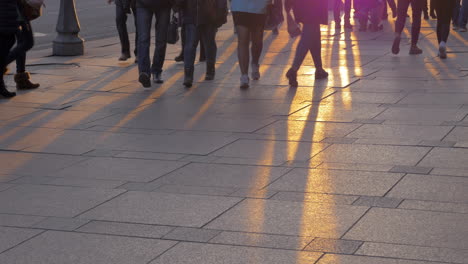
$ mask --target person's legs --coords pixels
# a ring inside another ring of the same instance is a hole
[[[458,29],[458,23],[460,11],[460,0],[456,0],[458,1],[455,1],[455,5],[452,10],[452,17],[453,25],[454,29]]]
[[[178,56],[177,56],[173,59],[177,62],[184,61],[184,55],[185,41],[185,25],[182,25],[181,30],[181,34],[180,32],[181,38],[181,50]]]
[[[394,54],[398,54],[400,50],[401,33],[402,33],[406,21],[406,17],[409,5],[411,0],[398,0],[397,11],[397,19],[395,23],[395,36],[392,47],[392,53]]]
[[[424,18],[425,20],[429,19],[429,12],[428,7],[428,3],[427,1],[429,0],[424,0],[423,7]]]
[[[241,88],[249,88],[249,79],[248,75],[250,56],[250,43],[251,33],[248,27],[241,25],[236,25],[235,28],[237,33],[238,41],[238,47],[237,49],[239,65],[241,73]]]
[[[351,11],[352,4],[352,0],[345,0],[344,7],[344,16],[345,28],[352,28],[350,21]]]
[[[334,0],[334,6],[333,10],[335,25],[336,28],[339,28],[341,24],[341,6],[343,5],[342,0]]]
[[[150,78],[151,74],[150,59],[149,54],[151,34],[151,29],[153,13],[154,12],[149,9],[141,7],[137,7],[137,26],[139,35],[138,40],[138,67],[140,76],[139,80],[143,85],[145,87],[150,87],[151,83]]]
[[[432,19],[435,19],[436,18],[435,9],[435,1],[437,0],[430,0],[430,8],[429,6],[430,11],[430,15]]]
[[[463,0],[459,16],[458,25],[460,27],[460,31],[462,32],[466,32],[467,31],[468,15],[468,0]]]
[[[170,8],[164,8],[155,12],[156,19],[155,26],[155,41],[156,45],[154,53],[152,66],[151,69],[154,78],[154,81],[158,83],[162,83],[161,74],[163,70],[163,67],[166,53],[168,28],[170,21],[170,12],[171,12]]]
[[[323,65],[322,67],[321,48],[321,41],[320,24],[310,24],[306,26],[308,26],[310,34],[308,37],[309,47],[308,47],[313,59],[316,70],[316,73],[320,73],[324,72]]]
[[[251,49],[252,59],[251,64],[254,65],[259,65],[259,61],[262,53],[263,47],[263,36],[264,30],[263,26],[256,26],[251,28],[250,34],[250,38],[252,43]]]
[[[13,97],[17,94],[13,92],[9,92],[6,88],[4,81],[4,75],[5,69],[8,64],[7,65],[6,59],[11,49],[15,42],[15,35],[13,34],[1,34],[0,32],[0,95],[7,98]]]
[[[132,9],[131,9],[133,14],[135,29],[135,39],[134,46],[135,44],[134,50],[134,54],[137,62],[138,46],[138,30],[137,25],[136,8],[132,7]]]
[[[216,26],[212,25],[204,25],[199,27],[200,42],[204,44],[200,48],[205,51],[206,59],[206,80],[213,80],[215,75],[215,68],[217,52],[216,36],[217,30]]]
[[[390,7],[392,11],[392,14],[393,18],[397,17],[397,6],[395,2],[395,0],[387,0],[387,2]]]
[[[118,32],[121,45],[121,56],[118,60],[124,61],[130,58],[130,45],[126,22],[127,24],[127,15],[125,9],[124,11],[124,7],[119,4],[116,4],[116,24]]]
[[[412,46],[416,46],[418,42],[421,26],[421,16],[423,7],[426,0],[413,0],[411,1],[412,13],[412,23],[411,38],[411,42]]]
[[[456,5],[456,0],[447,0],[441,1],[437,1],[435,6],[437,14],[437,35],[439,46],[439,55],[441,59],[447,58],[446,45],[450,31],[450,27],[451,19],[453,14],[453,10]]]
[[[184,68],[185,66],[184,74],[185,78],[184,79],[184,85],[187,87],[191,87],[193,82],[194,65],[195,61],[196,53],[198,42],[198,30],[195,24],[185,24],[185,36],[184,59]]]

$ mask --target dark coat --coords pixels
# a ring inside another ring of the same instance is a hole
[[[17,0],[0,0],[0,33],[7,34],[16,33],[17,29],[18,29],[17,12]]]
[[[328,22],[328,1],[324,0],[287,0],[292,1],[293,9],[295,17],[297,22],[307,24],[313,24],[317,23],[326,25]]]
[[[171,8],[173,5],[174,0],[132,0],[136,2],[136,7],[139,7],[151,9],[154,11],[165,8]]]
[[[226,22],[227,12],[227,0],[176,0],[176,6],[179,11],[181,11],[182,17],[182,22],[185,24],[206,25],[211,25],[220,26]]]

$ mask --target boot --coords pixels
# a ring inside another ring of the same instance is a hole
[[[206,73],[205,80],[210,81],[210,80],[214,80],[215,76],[215,68],[214,64],[210,63],[207,63],[207,69]]]
[[[16,96],[16,93],[14,92],[9,92],[6,88],[5,84],[4,83],[2,79],[0,82],[0,95],[6,98],[10,98]]]
[[[39,87],[41,85],[34,83],[33,84],[30,80],[30,76],[29,72],[25,72],[21,73],[17,73],[14,77],[17,87],[17,89],[22,90],[35,89]]]
[[[192,87],[193,81],[194,68],[192,67],[190,68],[185,68],[184,73],[184,80],[183,85],[187,88],[188,88]]]
[[[292,68],[290,68],[286,74],[286,78],[287,77],[289,81],[289,85],[292,87],[298,87],[297,75],[297,71]]]

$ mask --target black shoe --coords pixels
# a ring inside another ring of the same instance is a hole
[[[289,85],[292,87],[298,87],[297,75],[297,71],[296,71],[291,68],[290,68],[286,74],[286,76],[289,80]]]
[[[411,55],[418,55],[423,53],[423,50],[421,49],[416,45],[412,45],[410,48],[409,53]]]
[[[30,73],[28,72],[21,72],[23,73],[19,73],[15,74],[14,79],[16,86],[18,90],[29,90],[38,88],[41,85],[37,83],[32,83],[30,80]]]
[[[162,73],[157,73],[153,74],[153,82],[158,84],[162,84],[164,82],[162,78]]]
[[[184,73],[184,80],[183,85],[187,88],[193,87],[192,86],[193,82],[193,78],[194,70],[193,68],[185,68]]]
[[[392,53],[396,55],[397,54],[400,52],[400,45],[401,37],[395,37],[392,47]]]
[[[327,78],[329,74],[323,69],[317,69],[315,73],[315,79],[318,80]]]
[[[9,92],[6,88],[3,82],[2,84],[1,82],[0,87],[0,95],[6,98],[11,98],[17,95],[16,94],[15,92]]]
[[[181,62],[184,61],[184,57],[182,53],[180,54],[173,59],[177,62]]]
[[[208,81],[214,80],[215,78],[215,67],[213,66],[209,67],[207,67],[207,71],[205,76],[205,80]]]
[[[122,53],[118,60],[120,61],[124,61],[128,60],[131,56],[128,54]]]
[[[143,86],[143,87],[147,88],[151,87],[151,82],[150,77],[147,73],[141,72],[143,73],[140,73],[139,77],[139,81]]]

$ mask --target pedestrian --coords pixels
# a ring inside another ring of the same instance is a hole
[[[18,22],[19,26],[17,30],[15,35],[16,39],[16,45],[8,54],[6,58],[6,65],[10,64],[11,62],[16,61],[16,73],[14,79],[17,89],[22,90],[35,89],[39,87],[40,85],[36,83],[32,83],[30,80],[30,73],[26,71],[26,55],[29,50],[34,46],[34,39],[32,27],[30,22],[26,16],[22,6],[23,5],[17,4]]]
[[[116,11],[116,24],[118,32],[121,45],[121,56],[119,57],[119,61],[124,61],[128,60],[131,56],[130,51],[130,44],[128,32],[127,27],[127,22],[128,14],[133,14],[136,31],[135,36],[135,47],[134,51],[135,57],[135,62],[137,62],[137,52],[138,36],[138,32],[136,22],[137,21],[136,14],[136,0],[108,0],[109,5],[110,4],[115,1]]]
[[[328,11],[327,1],[315,0],[289,0],[294,2],[294,12],[296,20],[297,21],[303,24],[303,29],[300,41],[297,46],[294,61],[286,76],[289,80],[289,84],[293,87],[298,87],[297,77],[297,73],[301,66],[308,52],[310,52],[314,61],[316,70],[315,73],[315,79],[323,79],[328,77],[328,73],[324,69],[322,65],[321,52],[321,37],[320,24],[328,24]]]
[[[459,23],[459,16],[461,8],[460,1],[461,0],[456,0],[455,2],[455,6],[453,8],[452,15],[452,19],[451,17],[453,24],[453,30],[458,30],[459,28],[458,21]],[[437,0],[433,0],[435,1]]]
[[[4,80],[4,74],[6,71],[6,65],[7,67],[6,58],[10,50],[13,46],[15,42],[15,35],[18,29],[18,25],[17,0],[0,0],[0,69],[1,73],[0,82],[0,95],[6,98],[10,98],[15,96],[17,94],[15,92],[11,92],[7,90]]]
[[[397,17],[397,9],[396,5],[395,0],[385,0],[384,3],[383,14],[382,19],[387,20],[388,18],[388,12],[387,3],[390,8],[392,12],[392,17],[395,18]]]
[[[437,37],[439,45],[439,56],[442,60],[447,58],[446,46],[450,31],[450,25],[454,8],[455,8],[457,0],[435,0],[435,8],[437,15]]]
[[[183,24],[181,27],[181,50],[179,54],[173,59],[177,62],[183,62],[184,60],[184,56],[185,38],[185,27]],[[200,49],[199,62],[205,62],[206,60],[204,48],[204,45],[201,38],[199,41],[200,45]]]
[[[460,11],[458,24],[460,33],[461,32],[467,32],[468,14],[468,0],[462,0],[462,5]]]
[[[425,0],[398,0],[397,11],[397,19],[395,25],[395,36],[392,47],[392,54],[398,54],[400,50],[401,34],[405,25],[408,10],[410,3],[412,8],[412,18],[411,41],[411,46],[408,54],[414,55],[421,54],[424,52],[417,46],[421,27],[421,18]]]
[[[352,2],[352,0],[344,0],[344,4],[342,0],[334,0],[334,9],[333,14],[334,12],[335,29],[340,29],[341,27],[341,10],[344,5],[344,28],[347,29],[353,29],[353,25],[350,22],[350,17]]]
[[[227,21],[227,0],[206,0],[202,1],[194,0],[177,0],[177,8],[182,14],[182,19],[185,29],[184,64],[184,81],[183,83],[185,87],[191,87],[193,83],[194,65],[198,43],[201,38],[203,42],[206,59],[206,71],[205,80],[213,80],[215,77],[215,68],[217,52],[216,35],[218,28]]]
[[[364,32],[369,28],[370,31],[375,32],[383,29],[383,25],[381,25],[382,13],[383,8],[384,10],[384,4],[386,4],[385,0],[362,0],[361,3],[362,7],[360,8],[359,17],[360,28],[359,31]],[[369,27],[368,24],[369,20],[370,22]]]
[[[430,0],[430,6],[429,8],[430,12],[429,12],[432,19],[436,19],[437,18],[435,12],[435,0]]]
[[[267,8],[271,3],[271,0],[232,0],[231,8],[238,39],[238,57],[241,74],[240,83],[240,88],[244,89],[249,88],[250,79],[248,75],[249,61],[252,69],[251,76],[254,81],[260,79],[259,62],[263,47],[263,35],[265,24]],[[249,49],[251,49],[252,59],[250,62],[250,53]]]
[[[168,29],[171,14],[172,2],[171,0],[136,0],[137,18],[138,46],[138,58],[139,82],[146,88],[151,87],[151,75],[155,83],[163,83],[162,75],[164,62],[166,53]],[[155,15],[155,39],[156,45],[154,53],[152,65],[150,63],[150,58],[149,54],[150,50],[152,19]]]
[[[429,11],[428,0],[424,0],[423,11],[423,15],[425,20],[428,20],[429,18]]]

